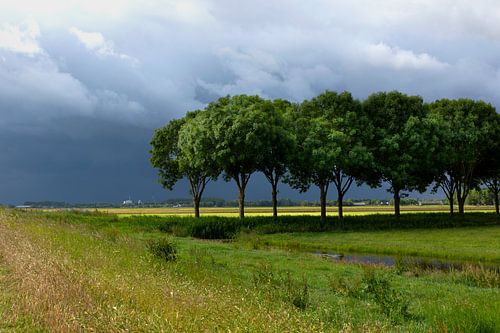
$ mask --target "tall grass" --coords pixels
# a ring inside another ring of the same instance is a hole
[[[140,331],[195,332],[202,331],[293,332],[385,332],[390,331],[419,332],[496,330],[500,328],[498,290],[484,285],[474,285],[435,276],[416,278],[393,274],[387,270],[376,268],[372,277],[356,265],[336,264],[305,254],[269,249],[247,248],[236,243],[214,242],[183,237],[174,237],[176,261],[159,260],[148,251],[148,244],[160,244],[166,235],[158,229],[164,226],[165,219],[118,219],[90,214],[37,214],[29,212],[0,211],[0,257],[4,258],[9,280],[13,282],[13,291],[18,304],[14,311],[19,316],[29,314],[37,325],[51,331]],[[257,234],[258,224],[239,226]],[[171,238],[167,246],[160,246],[161,252],[170,253]],[[334,288],[333,281],[341,281],[342,288]]]

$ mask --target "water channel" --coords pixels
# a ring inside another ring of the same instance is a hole
[[[416,267],[422,269],[447,271],[456,270],[460,271],[467,266],[472,266],[495,270],[500,273],[500,265],[493,263],[482,263],[466,261],[456,261],[437,258],[406,256],[385,255],[371,254],[338,253],[320,251],[313,251],[312,253],[324,259],[336,262],[355,263],[361,264],[376,265],[390,267],[394,267],[398,265],[405,267]]]

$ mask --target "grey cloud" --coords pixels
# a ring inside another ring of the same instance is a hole
[[[156,172],[148,165],[148,143],[154,129],[223,95],[245,93],[300,101],[326,90],[349,90],[359,99],[375,91],[397,89],[408,93],[421,95],[428,101],[443,97],[464,97],[481,98],[499,107],[500,69],[498,37],[500,33],[500,5],[495,1],[391,1],[377,2],[366,0],[353,2],[321,0],[307,2],[295,0],[255,1],[250,2],[189,0],[185,1],[101,2],[94,0],[75,2],[74,8],[55,1],[50,1],[51,11],[45,10],[31,0],[20,0],[19,7],[0,5],[0,30],[8,34],[0,33],[0,147],[4,153],[0,159],[0,201],[19,201],[38,198],[84,201],[100,200],[117,201],[135,193],[142,198],[187,195],[187,187],[182,182],[174,193],[164,192],[156,182]],[[257,176],[248,196],[267,196],[267,183]],[[207,189],[209,195],[227,195],[234,185],[217,182]],[[352,195],[382,195],[386,192],[369,192],[364,188],[354,191]],[[285,188],[281,191],[284,196],[301,197],[295,192]],[[95,38],[86,44],[81,40],[86,37]],[[305,196],[316,198],[314,190]]]

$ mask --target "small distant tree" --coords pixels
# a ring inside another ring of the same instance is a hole
[[[475,189],[471,190],[466,200],[466,204],[473,205],[494,205],[494,197],[492,192],[487,188],[477,188],[479,189]]]
[[[217,160],[223,172],[224,179],[228,181],[232,179],[236,182],[238,189],[239,214],[241,219],[244,219],[245,191],[251,175],[263,165],[264,152],[268,149],[269,137],[268,113],[273,108],[271,104],[256,96],[239,95],[224,97],[215,102],[209,104],[206,110],[208,119],[207,125],[209,126],[215,146],[212,154]]]
[[[403,191],[411,191],[416,190],[422,193],[432,181],[436,170],[433,162],[433,158],[439,146],[439,128],[434,120],[426,116],[426,110],[422,98],[418,96],[408,96],[398,91],[376,93],[369,96],[363,103],[364,111],[370,122],[370,129],[371,137],[368,144],[374,156],[376,166],[374,172],[370,174],[369,182],[372,186],[379,185],[382,180],[390,185],[389,191],[393,193],[395,217],[400,217],[400,202]]]
[[[481,181],[481,174],[488,174],[486,167],[490,149],[496,145],[495,132],[498,127],[498,116],[494,107],[482,101],[476,101],[468,99],[460,99],[454,100],[442,99],[430,104],[430,111],[434,118],[439,119],[440,123],[445,125],[443,132],[447,144],[442,146],[440,150],[444,158],[439,159],[441,166],[441,171],[436,183],[442,188],[450,202],[450,213],[453,214],[453,199],[456,194],[460,215],[464,214],[464,208],[467,197],[471,190],[478,187]]]
[[[487,187],[493,196],[496,214],[500,214],[499,209],[499,202],[500,182],[500,176],[496,175],[498,176],[492,176],[483,180],[484,183]]]
[[[150,151],[151,156],[150,160],[153,166],[158,169],[160,184],[167,189],[172,190],[177,182],[184,177],[188,179],[191,189],[191,194],[193,199],[194,213],[197,218],[200,216],[199,208],[202,195],[206,185],[210,179],[216,178],[218,174],[217,168],[213,167],[213,163],[201,163],[197,160],[193,158],[191,142],[185,137],[182,144],[179,144],[179,135],[185,125],[192,127],[192,122],[190,122],[200,111],[189,113],[184,118],[171,120],[165,127],[156,130],[153,136],[151,143],[152,148]]]
[[[290,176],[287,181],[293,187],[305,192],[311,184],[318,186],[320,193],[321,219],[326,222],[326,199],[330,183],[335,185],[338,196],[337,200],[339,219],[343,219],[343,199],[345,194],[354,182],[355,176],[370,165],[372,161],[370,152],[362,145],[361,134],[363,130],[360,126],[361,106],[360,102],[352,98],[351,93],[345,92],[340,94],[331,91],[327,91],[312,99],[304,102],[292,113],[297,140],[296,151],[290,165]]]

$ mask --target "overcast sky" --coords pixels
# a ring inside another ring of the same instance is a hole
[[[160,127],[170,120],[226,94],[256,94],[270,98],[284,98],[295,101],[311,98],[325,90],[350,91],[358,98],[364,98],[372,92],[397,89],[410,94],[418,94],[428,101],[444,97],[471,97],[500,106],[500,3],[494,0],[350,1],[300,1],[288,0],[236,1],[74,0],[70,1],[46,0],[0,1],[0,202],[17,204],[29,200],[56,200],[72,202],[121,201],[130,197],[145,201],[188,196],[187,186],[181,182],[174,192],[167,192],[158,185],[155,171],[149,164],[149,142],[154,128]],[[236,193],[234,184],[219,182],[208,187],[207,195],[234,198]],[[262,177],[256,177],[249,190],[248,199],[268,198],[270,190]],[[373,191],[361,188],[348,193],[347,197],[388,196],[384,190]],[[284,187],[280,195],[293,198],[316,199],[316,191],[302,196]]]

